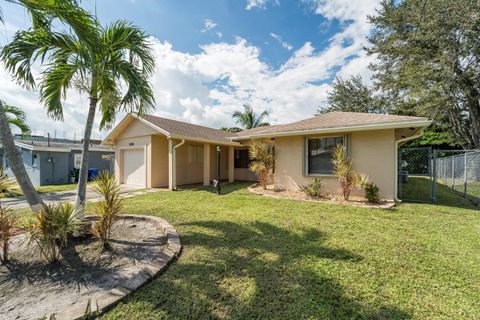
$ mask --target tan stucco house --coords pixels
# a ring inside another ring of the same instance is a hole
[[[331,149],[338,144],[343,144],[352,160],[357,171],[368,175],[371,181],[378,185],[382,198],[389,200],[395,199],[397,194],[397,150],[402,143],[420,136],[424,130],[431,122],[427,118],[417,117],[341,112],[331,112],[293,123],[256,128],[238,133],[230,133],[211,128],[149,115],[139,116],[132,114],[127,115],[102,143],[115,148],[115,175],[119,182],[148,188],[157,187],[167,187],[172,190],[182,185],[203,183],[208,186],[216,176],[217,146],[220,151],[220,179],[230,181],[239,180],[256,181],[255,175],[249,171],[248,145],[250,141],[260,139],[273,143],[275,150],[275,161],[274,184],[276,189],[296,189],[318,177],[323,179],[327,192],[334,194],[339,192],[338,180],[334,177],[331,161]]]

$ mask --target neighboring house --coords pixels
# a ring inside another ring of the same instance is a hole
[[[332,112],[293,123],[256,128],[237,133],[231,133],[178,121],[152,116],[127,115],[102,143],[113,146],[115,150],[115,173],[119,182],[147,187],[168,187],[173,190],[179,185],[201,183],[208,186],[216,176],[216,147],[220,147],[220,178],[231,182],[235,180],[256,180],[255,175],[249,171],[248,143],[252,140],[263,140],[272,143],[275,148],[275,163],[274,184],[276,189],[291,189],[298,190],[300,186],[309,183],[316,177],[322,177],[327,192],[334,194],[339,193],[338,179],[333,175],[333,167],[331,161],[331,150],[337,144],[343,144],[353,161],[355,170],[368,175],[371,181],[379,186],[381,195],[384,199],[391,200],[395,199],[397,194],[397,149],[402,143],[420,136],[424,130],[431,122],[427,118],[387,115],[341,112]]]
[[[80,169],[82,144],[79,141],[50,139],[36,137],[31,140],[15,140],[15,144],[21,153],[24,164],[28,174],[34,186],[61,184],[69,183],[74,169]],[[113,173],[114,161],[114,152],[111,147],[95,144],[90,145],[89,168],[96,168],[100,171],[108,170]],[[0,163],[6,169],[8,176],[13,176],[11,171],[3,149],[0,144]]]

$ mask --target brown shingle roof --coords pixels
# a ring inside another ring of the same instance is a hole
[[[166,131],[173,136],[189,138],[195,138],[205,140],[212,140],[222,142],[232,142],[230,138],[235,137],[235,133],[233,133],[211,128],[170,119],[149,115],[142,115],[141,118],[156,126]]]
[[[237,133],[237,138],[243,138],[276,134],[296,132],[305,132],[326,129],[334,129],[364,126],[369,126],[408,123],[412,123],[419,122],[423,127],[428,120],[429,119],[421,117],[401,116],[393,115],[345,112],[332,112],[323,114],[303,120],[287,124],[270,126],[247,130]]]

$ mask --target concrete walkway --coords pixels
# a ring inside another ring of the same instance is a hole
[[[55,202],[71,202],[75,201],[76,190],[70,190],[66,191],[62,191],[40,194],[40,196],[45,203],[47,204]],[[122,198],[126,198],[157,191],[164,190],[162,189],[146,189],[141,187],[125,185],[121,185],[121,190]],[[25,208],[29,206],[24,196],[19,197],[9,198],[4,198],[0,200],[4,204],[5,204],[14,209]],[[102,198],[89,186],[87,186],[87,191],[86,198],[88,201],[95,202]]]

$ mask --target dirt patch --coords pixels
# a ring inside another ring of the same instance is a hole
[[[318,199],[314,199],[309,197],[304,193],[300,191],[288,190],[275,190],[273,185],[268,185],[266,189],[256,184],[249,187],[248,190],[254,194],[266,196],[271,197],[288,199],[321,203],[338,204],[358,207],[373,208],[389,209],[395,207],[395,202],[388,202],[384,201],[378,204],[373,204],[367,202],[362,198],[351,196],[349,201],[343,201],[340,197],[329,195],[327,194]]]
[[[62,250],[60,261],[51,265],[39,256],[38,249],[34,247],[27,249],[22,243],[22,236],[16,237],[12,246],[11,261],[8,267],[0,266],[0,313],[2,319],[37,319],[63,309],[66,309],[83,299],[94,299],[103,293],[123,284],[132,274],[161,256],[166,244],[166,236],[162,227],[153,220],[128,216],[123,217],[116,222],[112,234],[111,249],[102,252],[97,241],[91,237],[72,238],[67,248]]]

